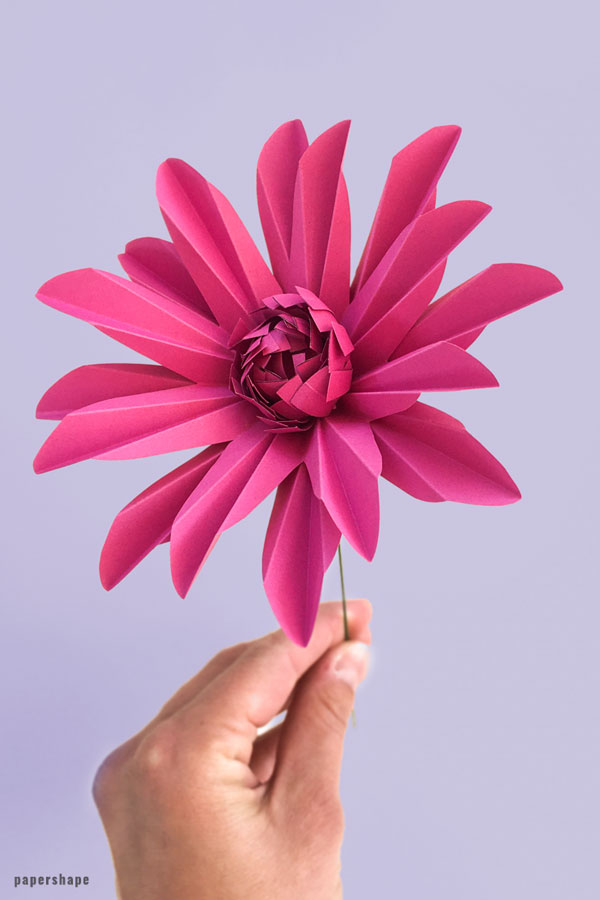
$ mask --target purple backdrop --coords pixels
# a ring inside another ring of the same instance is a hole
[[[440,189],[441,200],[482,199],[495,211],[453,257],[444,283],[450,286],[495,261],[529,262],[553,269],[565,283],[565,292],[490,327],[473,349],[500,378],[501,389],[432,400],[456,415],[504,462],[523,490],[524,500],[511,508],[485,509],[419,503],[382,484],[382,534],[376,560],[369,566],[346,551],[348,589],[374,600],[374,666],[357,702],[358,728],[348,735],[343,784],[348,824],[344,855],[346,896],[439,900],[597,900],[600,890],[597,849],[600,833],[599,607],[595,589],[597,352],[598,304],[591,264],[597,254],[593,192],[598,154],[596,36],[590,0],[574,0],[562,11],[548,3],[510,0],[494,7],[465,0],[450,3],[234,2],[30,2],[6,7],[1,61],[7,105],[3,116],[4,325],[3,647],[2,836],[1,896],[12,896],[12,875],[61,872],[90,875],[86,896],[103,900],[112,894],[111,862],[89,792],[94,769],[105,753],[144,724],[171,692],[221,647],[274,627],[260,581],[260,550],[270,503],[223,537],[187,600],[179,599],[170,585],[166,547],[159,548],[112,594],[104,593],[97,576],[97,557],[112,517],[131,497],[174,463],[163,458],[118,463],[88,462],[41,477],[33,476],[30,462],[49,427],[32,419],[37,398],[54,379],[81,363],[134,359],[134,355],[97,332],[33,301],[34,290],[54,273],[89,265],[117,271],[116,255],[130,237],[165,233],[153,193],[154,170],[165,156],[182,156],[223,189],[258,238],[253,171],[263,142],[278,123],[300,115],[312,136],[343,117],[353,118],[346,168],[353,214],[355,254],[364,241],[391,156],[431,125],[457,122],[465,131]],[[334,571],[327,576],[324,596],[335,599],[338,589]],[[49,886],[43,896],[65,896]]]

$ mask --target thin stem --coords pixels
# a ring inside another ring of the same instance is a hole
[[[348,623],[347,609],[345,585],[341,547],[341,540],[338,549],[338,557],[340,577],[341,586],[344,632],[344,639],[348,640],[350,639]]]

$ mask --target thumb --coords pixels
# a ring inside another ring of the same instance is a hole
[[[354,702],[355,690],[366,674],[368,667],[368,645],[357,641],[346,641],[339,646],[327,652],[298,683],[282,729],[272,787],[273,793],[283,795],[285,803],[303,806],[315,799],[321,805],[337,799],[345,733]]]

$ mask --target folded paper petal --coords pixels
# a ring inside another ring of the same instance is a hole
[[[391,358],[396,347],[397,335],[405,333],[408,325],[422,310],[427,308],[437,292],[443,277],[447,260],[445,259],[402,297],[392,304],[379,320],[357,340],[353,357],[353,365],[357,373],[367,372]]]
[[[376,445],[370,425],[339,416],[331,416],[317,422],[312,431],[310,443],[305,460],[316,496],[323,502],[336,525],[355,549],[368,560],[372,559],[377,545],[379,525],[379,501],[377,481],[381,471],[381,455]]]
[[[354,380],[352,390],[356,392],[370,392],[395,390],[400,392],[413,391],[448,391],[495,387],[499,385],[492,372],[478,360],[465,351],[451,343],[444,341],[425,347],[387,363]]]
[[[562,284],[551,272],[534,266],[519,264],[495,264],[484,270],[433,303],[422,315],[408,333],[393,356],[399,355],[440,340],[458,342],[464,347],[473,342],[488,323],[562,290]]]
[[[171,540],[171,561],[174,585],[181,596],[185,596],[208,554],[214,539],[223,531],[241,519],[266,498],[301,460],[304,452],[304,437],[293,434],[270,434],[262,423],[257,423],[237,439],[230,443],[210,472],[190,496],[178,515],[173,525]]]
[[[225,196],[183,160],[169,159],[159,167],[156,184],[157,196],[162,213],[178,253],[220,325],[231,331],[241,318],[246,319],[251,311],[261,307],[260,300],[270,294],[280,292],[280,286],[268,268],[241,220]]]
[[[485,325],[481,327],[474,329],[459,336],[452,339],[452,342],[463,349],[468,349],[475,341],[485,329]],[[397,355],[402,355],[402,351],[398,352],[398,349],[391,354],[391,359],[396,358]]]
[[[292,291],[294,287],[290,272],[290,259],[295,184],[300,158],[309,145],[305,130],[300,120],[293,120],[279,127],[265,144],[258,160],[257,173],[257,188],[258,204],[261,222],[274,274],[284,291]]]
[[[408,409],[416,399],[420,392],[438,392],[495,387],[499,385],[494,375],[482,363],[460,348],[449,342],[439,342],[392,361],[354,380],[351,392],[343,398],[343,410],[371,420]]]
[[[131,241],[126,245],[125,252],[118,257],[123,268],[132,281],[163,294],[201,313],[214,321],[212,313],[198,288],[189,274],[172,243],[158,238],[146,237]]]
[[[513,503],[520,498],[519,490],[504,468],[457,420],[438,410],[417,402],[409,410],[372,423],[372,428],[383,459],[382,476],[418,499],[433,501],[447,500],[478,505],[503,505]]]
[[[227,348],[227,334],[213,322],[170,298],[113,274],[94,269],[82,269],[60,275],[46,282],[37,293],[37,297],[49,306],[88,322],[125,345],[144,354],[183,376],[199,383],[210,384],[221,384],[227,381],[233,355]]]
[[[103,400],[183,386],[190,384],[188,380],[161,366],[140,364],[97,364],[83,366],[71,371],[54,383],[43,395],[36,410],[36,417],[42,419],[62,419],[70,412]]]
[[[323,503],[315,496],[305,466],[300,464],[282,483],[278,488],[266,535],[263,556],[263,577],[266,593],[277,620],[290,639],[302,646],[306,646],[311,636],[318,608],[324,574],[331,562],[340,540],[340,532],[329,515]]]
[[[357,361],[363,353],[372,352],[379,342],[392,343],[387,354],[380,349],[378,359],[386,359],[432,299],[430,292],[423,293],[420,289],[422,282],[438,269],[451,252],[482,220],[492,210],[489,205],[475,201],[457,201],[434,209],[417,218],[397,238],[367,281],[357,293],[344,318],[344,324],[356,346],[355,354]]]
[[[135,568],[152,549],[169,538],[174,519],[188,497],[219,457],[226,445],[222,443],[211,446],[155,482],[136,497],[116,517],[107,536],[100,559],[100,577],[105,589],[110,590]]]
[[[90,458],[115,459],[128,459],[199,447],[213,443],[231,440],[249,427],[255,419],[254,409],[246,401],[235,398],[227,388],[191,385],[103,401],[68,414],[53,431],[40,450],[34,462],[35,472],[43,472]]]
[[[356,419],[369,422],[410,408],[417,400],[420,395],[419,392],[385,391],[376,391],[372,392],[351,392],[343,397],[337,408],[341,413]]]
[[[424,212],[429,200],[433,209],[435,187],[458,141],[461,131],[457,125],[433,127],[398,153],[393,159],[363,254],[356,273],[352,288],[353,297],[368,278],[401,232],[419,215]]]
[[[66,273],[45,283],[38,295],[42,301],[82,320],[158,364],[86,365],[60,378],[40,400],[37,416],[62,420],[40,450],[33,467],[40,472],[89,458],[125,459],[211,445],[142,492],[118,514],[108,534],[100,562],[102,583],[112,588],[159,543],[170,541],[172,576],[177,591],[184,596],[222,532],[243,519],[275,488],[277,492],[264,546],[263,575],[268,598],[282,627],[295,642],[306,646],[312,632],[323,579],[342,534],[367,560],[374,556],[379,531],[379,474],[419,499],[501,506],[519,499],[518,489],[502,465],[453,418],[418,401],[422,393],[497,386],[493,374],[465,351],[491,321],[561,289],[557,278],[539,268],[509,264],[492,266],[435,302],[449,254],[491,210],[486,204],[467,201],[436,207],[436,186],[461,132],[455,125],[431,129],[394,157],[353,284],[350,289],[350,211],[342,166],[350,123],[336,124],[310,144],[299,119],[279,127],[266,144],[257,165],[258,206],[273,273],[226,197],[184,161],[169,158],[157,172],[157,195],[171,239],[143,238],[130,242],[120,258],[129,280],[94,269]]]
[[[304,153],[300,161],[295,188],[290,268],[293,284],[310,289],[321,298],[339,319],[342,315],[349,301],[350,249],[350,214],[346,184],[341,170],[350,123],[346,121],[333,126],[317,138]]]

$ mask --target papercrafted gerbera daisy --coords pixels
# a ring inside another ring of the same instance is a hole
[[[301,121],[284,123],[263,147],[258,164],[258,205],[271,263],[270,270],[227,198],[185,162],[170,158],[158,168],[157,197],[172,241],[144,237],[129,243],[120,260],[129,279],[91,268],[70,272],[47,281],[37,295],[43,302],[86,321],[155,363],[86,365],[65,375],[42,397],[36,415],[61,421],[36,456],[35,471],[42,472],[87,459],[126,459],[194,448],[207,448],[147,488],[117,515],[102,551],[100,569],[103,586],[111,589],[157,545],[169,540],[173,582],[184,597],[218,537],[277,489],[264,546],[263,577],[268,600],[284,630],[297,643],[306,645],[312,632],[324,575],[343,536],[368,561],[375,555],[379,523],[378,481],[380,474],[417,499],[489,505],[512,504],[521,494],[503,466],[452,417],[419,401],[420,393],[497,386],[495,376],[466,350],[490,322],[562,289],[557,277],[540,268],[518,264],[493,265],[433,302],[449,254],[491,210],[484,202],[461,201],[435,207],[435,188],[461,133],[457,126],[433,128],[395,155],[356,275],[350,284],[350,214],[342,164],[350,123],[338,123],[309,144]]]

